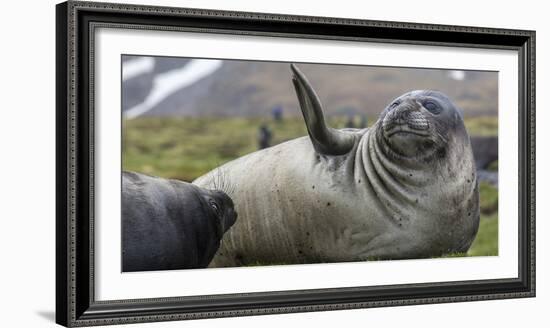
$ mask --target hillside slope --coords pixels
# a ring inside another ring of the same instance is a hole
[[[314,64],[298,64],[318,92],[328,114],[366,113],[370,116],[378,115],[384,107],[396,97],[408,91],[418,89],[433,89],[442,91],[452,98],[468,116],[491,116],[497,114],[497,72],[467,71],[463,80],[452,79],[452,71],[443,70]],[[289,63],[242,61],[225,61],[218,70],[188,87],[179,90],[165,99],[144,115],[149,116],[254,116],[269,115],[273,106],[283,106],[285,115],[299,115],[297,101],[293,88]],[[189,59],[155,57],[156,65],[155,74],[169,71],[171,67],[179,68],[187,64]],[[138,94],[129,87],[132,83],[123,83],[123,99],[144,98],[143,94]]]

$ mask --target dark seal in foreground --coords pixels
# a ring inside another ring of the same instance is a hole
[[[204,189],[182,181],[170,180],[129,172],[123,172],[122,183],[122,272],[198,268],[207,267],[220,245],[220,241],[227,230],[235,223],[237,216],[231,198],[222,191]]]
[[[377,122],[370,129],[332,129],[325,123],[321,102],[311,85],[300,71],[293,65],[293,81],[309,136],[292,140],[264,150],[258,151],[230,162],[219,168],[236,187],[232,196],[239,213],[239,221],[227,235],[211,266],[234,266],[257,262],[268,263],[305,263],[359,261],[375,258],[391,259],[433,257],[448,253],[467,251],[476,235],[479,222],[479,198],[475,164],[469,138],[459,111],[449,98],[440,92],[425,90],[409,92],[392,101],[382,112]],[[194,181],[196,185],[207,188],[213,185],[217,169]]]

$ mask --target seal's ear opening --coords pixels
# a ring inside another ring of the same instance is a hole
[[[312,144],[317,152],[324,155],[342,155],[348,153],[354,146],[356,139],[354,134],[333,129],[327,126],[324,118],[322,105],[316,93],[302,72],[292,63],[291,68],[294,74],[292,79],[296,92],[300,106]]]

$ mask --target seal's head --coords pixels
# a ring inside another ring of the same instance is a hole
[[[201,189],[201,194],[209,218],[211,218],[216,227],[218,238],[221,239],[223,235],[236,221],[238,215],[235,210],[233,201],[224,191],[218,190],[213,190]]]
[[[387,106],[381,115],[377,129],[378,134],[389,154],[402,158],[418,158],[429,159],[435,156],[444,157],[451,136],[458,135],[467,138],[461,115],[456,107],[447,96],[440,92],[429,90],[419,90],[407,93],[397,98]]]
[[[388,211],[393,219],[397,218],[398,226],[404,233],[397,232],[394,238],[407,246],[385,251],[383,255],[393,258],[402,257],[436,256],[447,253],[466,252],[476,236],[479,223],[479,196],[474,159],[469,138],[459,109],[442,92],[427,90],[420,90],[407,93],[395,99],[385,108],[375,126],[375,137],[372,141],[372,157],[377,159],[373,166],[377,176],[394,183],[381,186],[377,194],[381,195],[386,192],[394,197],[398,196],[398,201]],[[400,218],[408,220],[401,225]]]

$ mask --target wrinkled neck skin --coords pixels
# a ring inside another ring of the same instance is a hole
[[[392,202],[415,203],[417,191],[434,184],[451,183],[452,175],[456,176],[456,171],[460,166],[460,158],[456,155],[457,146],[452,144],[458,142],[454,139],[448,140],[446,145],[439,145],[413,157],[403,156],[392,150],[391,147],[383,137],[377,124],[370,128],[359,142],[356,150],[355,165],[357,169],[355,175],[363,173],[378,196],[387,195]],[[458,141],[459,145],[464,141]]]
[[[475,220],[477,203],[477,188],[475,168],[467,134],[463,126],[452,128],[463,130],[446,134],[450,136],[442,146],[429,149],[415,157],[405,157],[394,152],[383,137],[378,123],[365,132],[354,149],[355,155],[350,158],[353,162],[354,182],[357,188],[375,196],[377,213],[387,222],[386,231],[395,244],[401,244],[400,248],[392,250],[390,245],[380,240],[372,240],[374,250],[369,256],[403,258],[442,253],[463,251],[467,250],[472,240],[472,230],[478,230]]]

